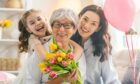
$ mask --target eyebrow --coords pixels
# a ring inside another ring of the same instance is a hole
[[[90,18],[88,16],[84,16],[88,19]],[[99,21],[91,21],[94,22],[99,23]]]
[[[62,23],[58,21],[53,22],[59,24],[71,24],[71,22],[68,22]]]

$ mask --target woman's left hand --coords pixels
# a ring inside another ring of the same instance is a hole
[[[73,69],[71,73],[67,73],[69,74],[66,76],[66,80],[69,82],[76,82],[74,81],[78,80],[78,72],[75,68],[74,71]]]

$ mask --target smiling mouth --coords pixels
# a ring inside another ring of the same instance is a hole
[[[85,33],[88,33],[89,31],[83,28],[81,28],[81,31]]]
[[[41,27],[37,29],[36,30],[36,31],[40,31],[44,30],[44,26]]]

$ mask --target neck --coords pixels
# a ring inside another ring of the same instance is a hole
[[[83,38],[82,41],[82,45],[84,45],[84,43],[89,39],[87,38]]]
[[[64,50],[68,50],[69,48],[69,44],[67,43],[66,45],[66,43],[62,45],[62,47]]]
[[[61,42],[57,42],[57,43],[62,49],[67,50],[69,49],[69,41],[62,42],[61,40]]]

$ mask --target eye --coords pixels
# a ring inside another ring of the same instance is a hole
[[[91,25],[96,26],[96,23],[91,23]]]
[[[88,20],[87,18],[83,18],[83,19],[86,23]]]
[[[70,29],[72,26],[72,24],[68,23],[70,24],[64,24],[64,26],[66,29]]]
[[[34,21],[30,21],[30,25],[32,25],[36,23]]]
[[[56,29],[57,28],[61,27],[61,24],[57,23],[53,23],[55,24],[53,25]]]

